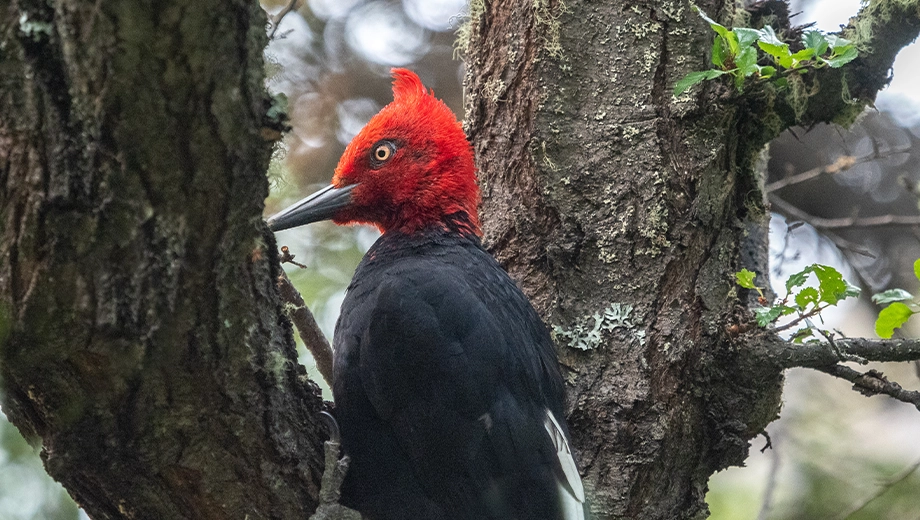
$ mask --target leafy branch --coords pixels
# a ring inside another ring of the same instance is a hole
[[[883,338],[891,338],[895,329],[901,327],[911,316],[920,312],[920,306],[913,295],[908,291],[896,288],[887,290],[872,297],[872,301],[877,304],[891,304],[881,310],[875,324],[875,330],[877,335]],[[920,258],[914,264],[914,275],[920,281]]]
[[[819,316],[822,311],[850,297],[858,297],[861,292],[859,288],[844,280],[842,274],[832,267],[819,264],[813,264],[790,276],[786,282],[786,296],[770,303],[764,295],[763,288],[754,284],[755,273],[744,268],[735,274],[736,280],[741,287],[758,291],[760,306],[753,309],[758,326],[765,327],[783,316],[798,315],[793,321],[773,330],[778,331],[789,329],[805,321],[806,326],[799,329],[793,335],[793,342],[800,343],[811,337],[811,341],[818,341],[813,337],[815,330],[811,318]],[[817,286],[804,286],[812,274],[817,280]]]
[[[810,319],[814,317],[819,317],[821,312],[847,298],[860,296],[860,289],[847,282],[837,270],[829,266],[818,264],[812,264],[801,271],[790,276],[786,283],[786,297],[771,302],[764,296],[763,288],[755,285],[754,280],[757,274],[744,268],[735,274],[736,281],[741,287],[758,291],[760,306],[752,309],[759,327],[766,327],[783,316],[798,314],[797,318],[772,330],[776,332],[789,329],[803,322],[807,325],[793,333],[793,342],[800,343],[811,337],[811,341],[817,341],[813,333],[818,332],[830,341],[827,332],[816,328]],[[891,338],[895,329],[901,327],[911,316],[920,313],[920,303],[914,295],[904,289],[896,288],[872,295],[872,301],[879,305],[890,304],[879,313],[875,326],[876,334],[882,338]],[[920,258],[914,262],[914,276],[920,281]],[[813,273],[817,279],[818,283],[817,287],[804,285]]]
[[[711,61],[715,68],[703,71],[691,72],[675,84],[673,94],[678,96],[697,83],[726,75],[732,75],[737,91],[742,91],[746,78],[753,77],[763,81],[770,80],[779,88],[788,88],[787,75],[794,73],[800,73],[825,67],[838,68],[855,59],[858,55],[855,45],[850,41],[833,34],[824,34],[816,30],[809,30],[802,35],[803,49],[795,52],[790,49],[790,45],[781,41],[771,26],[767,25],[760,29],[737,27],[729,29],[713,20],[698,8],[693,7],[715,32],[711,53]],[[759,65],[768,57],[774,65]]]

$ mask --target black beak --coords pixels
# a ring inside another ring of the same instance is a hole
[[[358,184],[353,184],[340,188],[331,185],[310,195],[269,218],[266,222],[272,231],[278,231],[332,218],[337,211],[349,205],[352,199],[351,192]]]

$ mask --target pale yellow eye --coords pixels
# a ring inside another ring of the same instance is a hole
[[[382,162],[387,160],[391,157],[392,153],[391,148],[385,144],[381,144],[375,148],[374,153],[374,158],[378,161]]]

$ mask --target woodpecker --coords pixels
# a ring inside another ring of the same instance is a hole
[[[339,162],[330,185],[268,219],[269,228],[276,231],[328,219],[338,224],[371,224],[383,233],[362,259],[347,290],[334,335],[333,395],[343,450],[352,460],[341,490],[341,503],[358,511],[371,520],[583,520],[585,495],[577,468],[564,415],[564,385],[549,332],[522,291],[482,245],[477,209],[480,199],[472,150],[455,115],[408,69],[392,69],[394,100],[373,117],[349,144]]]

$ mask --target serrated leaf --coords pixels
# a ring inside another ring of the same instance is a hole
[[[857,51],[853,46],[841,54],[840,55],[836,55],[830,58],[825,58],[821,60],[832,68],[838,68],[855,59],[858,55]]]
[[[876,333],[879,337],[886,338],[891,338],[895,329],[900,327],[915,313],[908,306],[902,303],[896,302],[890,305],[881,311],[876,321],[875,328]]]
[[[782,314],[782,308],[778,305],[773,307],[758,307],[753,310],[756,319],[760,327],[765,327],[777,319]]]
[[[861,295],[862,289],[852,284],[846,280],[843,281],[846,285],[846,289],[843,294],[843,299],[854,297],[858,297]]]
[[[798,330],[792,335],[792,339],[794,343],[801,343],[807,338],[813,336],[814,330],[809,327],[803,327]]]
[[[809,274],[813,271],[813,266],[809,266],[799,272],[790,275],[785,284],[787,292],[788,294],[794,287],[803,286],[807,279]]]
[[[841,273],[832,267],[819,264],[813,264],[813,271],[818,279],[819,285],[818,289],[821,301],[834,305],[842,299],[846,297],[845,295],[848,289],[848,285],[843,279]]]
[[[674,97],[678,96],[694,85],[706,80],[714,79],[726,73],[726,71],[712,69],[705,71],[692,72],[677,82],[674,87]]]
[[[817,306],[819,302],[819,295],[818,290],[812,287],[804,288],[796,294],[795,299],[797,305],[804,310],[808,304]]]
[[[725,39],[728,44],[731,55],[737,54],[738,50],[738,44],[737,37],[729,30],[725,27],[709,17],[709,16],[699,8],[693,7],[698,13],[710,26],[718,35]]]
[[[803,33],[802,41],[806,48],[812,50],[814,55],[821,55],[826,51],[829,45],[827,38],[819,31],[815,30],[811,30]]]
[[[767,25],[760,31],[759,41],[765,44],[776,46],[780,46],[785,45],[777,36],[774,30],[771,26]]]
[[[851,41],[833,34],[829,34],[825,36],[825,38],[828,44],[831,49],[836,49],[842,47],[853,45]]]
[[[791,55],[788,44],[779,44],[779,45],[767,43],[761,41],[757,44],[762,50],[774,57],[774,59],[782,65],[784,60],[791,60]]]
[[[779,305],[775,307],[778,307],[780,310],[780,315],[785,316],[790,315],[796,312],[798,310],[794,307],[783,305]]]
[[[746,77],[751,75],[755,72],[760,70],[757,64],[757,51],[752,47],[744,47],[735,59],[735,63],[739,70],[742,76]]]
[[[738,42],[739,48],[749,47],[761,37],[761,32],[757,30],[749,28],[733,28],[732,32],[736,35]]]
[[[796,62],[808,60],[812,58],[817,54],[814,49],[806,48],[795,53],[791,55],[792,60],[794,65]]]
[[[913,295],[907,291],[899,288],[891,289],[876,294],[871,297],[872,301],[877,304],[883,304],[895,302],[899,302],[913,300]]]
[[[756,273],[749,270],[745,268],[740,271],[735,273],[736,281],[741,287],[748,289],[759,289],[754,283],[754,278],[756,277]]]
[[[723,38],[717,35],[713,38],[712,55],[712,64],[718,67],[723,67],[725,63],[726,54],[724,49]]]
[[[915,276],[919,281],[920,279],[920,259],[919,259],[914,262],[913,267]]]

